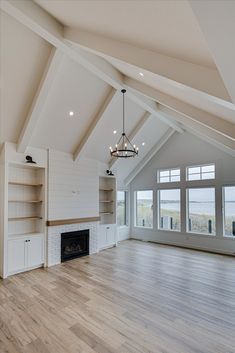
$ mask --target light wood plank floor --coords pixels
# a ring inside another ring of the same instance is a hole
[[[0,282],[0,352],[17,353],[190,353],[235,353],[235,258],[134,241],[125,241],[115,248],[65,263],[46,270],[40,269],[14,276]]]

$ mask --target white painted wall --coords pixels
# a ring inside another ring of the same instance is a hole
[[[4,275],[3,274],[3,269],[4,249],[4,228],[5,224],[4,219],[5,215],[4,214],[5,197],[4,193],[5,183],[5,148],[3,145],[3,147],[0,154],[0,260],[0,276]]]
[[[216,194],[220,197],[220,192],[222,185],[231,184],[235,185],[235,158],[230,156],[188,133],[183,134],[175,134],[149,162],[145,167],[135,178],[130,185],[131,193],[131,237],[138,239],[182,246],[226,253],[235,253],[235,239],[223,238],[222,231],[222,218],[220,210],[222,209],[221,198],[217,196],[217,207],[216,211],[217,223],[217,234],[215,237],[206,235],[194,235],[186,233],[185,226],[185,214],[183,215],[184,219],[184,224],[182,224],[182,233],[157,230],[156,225],[157,212],[156,208],[157,198],[156,196],[157,192],[157,169],[176,167],[184,167],[188,165],[193,165],[204,164],[210,162],[216,162],[216,171],[217,177],[216,182],[212,180],[211,185],[215,185],[216,189],[220,191]],[[154,189],[154,224],[153,229],[147,229],[139,228],[134,226],[134,190]],[[181,183],[181,187],[185,187],[184,183]]]
[[[48,185],[49,189],[48,198],[48,220],[90,217],[99,216],[98,202],[99,194],[99,167],[98,162],[88,159],[81,159],[77,162],[74,162],[72,154],[60,152],[53,150],[49,150],[49,168]]]

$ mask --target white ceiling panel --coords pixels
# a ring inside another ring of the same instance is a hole
[[[120,93],[105,112],[102,118],[98,123],[96,128],[84,150],[84,154],[86,157],[96,159],[102,162],[106,163],[110,160],[109,146],[114,146],[117,142],[122,132],[122,93]],[[125,117],[126,133],[129,134],[131,132],[142,117],[144,115],[145,111],[130,100],[125,96]],[[117,132],[115,135],[113,132],[115,129]]]
[[[165,77],[163,77],[145,70],[140,69],[135,66],[113,58],[107,57],[105,59],[109,62],[117,69],[125,75],[141,82],[169,95],[179,99],[196,107],[206,111],[217,116],[220,116],[234,123],[235,121],[235,105],[227,100],[223,100],[219,98],[209,95],[203,92],[189,87],[171,80]]]
[[[17,142],[21,130],[31,105],[34,95],[35,95],[51,51],[51,47],[48,43],[8,15],[0,10],[0,38],[1,52],[0,60],[1,74],[0,119],[0,144],[5,141]]]
[[[137,157],[133,158],[122,159],[118,159],[113,168],[117,176],[118,180],[123,180],[134,170],[137,165],[143,161],[148,152],[152,149],[154,145],[158,143],[158,142],[163,136],[169,128],[169,127],[160,121],[154,116],[150,116],[150,117],[136,136],[135,141],[136,144],[139,148],[139,153]],[[141,144],[144,143],[144,146]]]
[[[214,63],[203,36],[189,4],[187,0],[182,0],[178,1],[172,0],[159,0],[155,1],[149,0],[142,1],[136,0],[124,0],[126,1],[114,0],[110,1],[104,0],[81,0],[77,1],[71,0],[61,0],[57,1],[49,0],[36,0],[34,1],[42,7],[62,23],[68,26],[88,31],[154,51],[194,63],[214,67]]]
[[[56,78],[55,78],[45,104],[30,144],[33,146],[43,148],[50,148],[66,152],[73,153],[83,137],[92,121],[96,113],[109,91],[110,87],[105,83],[90,73],[73,61],[65,57],[63,60]],[[69,116],[70,111],[74,112],[74,116]]]

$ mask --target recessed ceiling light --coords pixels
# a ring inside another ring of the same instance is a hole
[[[69,114],[69,116],[74,116],[74,112],[72,111],[70,111]]]
[[[113,134],[116,134],[118,132],[115,130],[114,129]]]
[[[139,75],[142,77],[145,75],[141,72],[139,72]]]
[[[145,144],[145,142],[142,142],[142,146],[146,145]]]

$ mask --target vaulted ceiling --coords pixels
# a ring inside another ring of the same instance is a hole
[[[1,0],[1,76],[2,82],[1,99],[0,144],[6,141],[17,143],[19,151],[24,152],[27,146],[56,149],[74,154],[75,161],[82,157],[93,158],[117,170],[119,178],[128,181],[173,134],[188,131],[235,157],[235,47],[232,39],[235,34],[235,2],[227,1],[135,1],[103,1]],[[121,118],[122,110],[120,89],[127,88],[126,106],[127,132],[140,148],[139,157],[126,162],[110,159],[108,147],[114,145],[121,131]],[[219,40],[213,39],[213,30]],[[74,117],[69,115],[70,110],[74,112]]]

